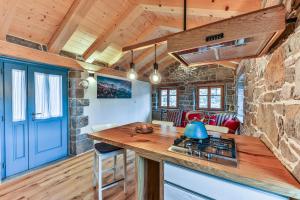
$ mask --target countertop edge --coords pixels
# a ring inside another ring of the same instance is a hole
[[[261,190],[273,193],[275,194],[292,198],[300,199],[300,189],[294,187],[288,184],[286,184],[287,187],[278,186],[278,184],[270,184],[270,182],[264,182],[264,181],[246,177],[242,176],[222,170],[217,169],[213,167],[205,166],[198,163],[187,161],[173,157],[164,154],[146,150],[144,149],[137,148],[127,144],[122,144],[106,139],[102,138],[101,141],[123,148],[129,149],[134,151],[143,156],[144,155],[147,157],[157,157],[162,161],[166,161],[185,167],[189,168],[193,170],[208,174],[216,177],[223,178],[230,181],[241,184]],[[92,134],[88,134],[89,139],[100,140]],[[198,167],[194,166],[197,165]]]

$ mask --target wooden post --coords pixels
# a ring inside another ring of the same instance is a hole
[[[144,162],[144,158],[143,158],[137,154],[136,153],[135,164],[135,170],[136,176],[135,174],[136,180],[136,194],[137,200],[143,200],[144,194],[144,188],[145,190],[144,183],[144,167],[145,169]]]
[[[160,172],[161,172],[160,166],[161,162],[159,162],[143,157],[142,156],[137,154],[136,157],[136,183],[137,199],[140,200],[153,200],[162,199],[163,194],[159,194],[162,192],[161,176]]]

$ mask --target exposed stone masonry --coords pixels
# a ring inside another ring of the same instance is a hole
[[[84,116],[84,106],[89,106],[89,99],[84,99],[84,90],[79,84],[81,80],[81,71],[70,71],[69,74],[69,119],[70,141],[70,154],[75,155],[82,153],[92,148],[93,142],[88,138],[86,133],[81,133],[81,129],[89,124],[88,116]]]
[[[243,60],[240,65],[240,69],[244,68],[245,76],[245,119],[243,132],[246,134],[260,137],[264,143],[268,146],[287,168],[293,173],[296,178],[300,181],[300,28],[299,25],[294,34],[290,35],[288,39],[270,55],[265,56],[257,59]]]
[[[204,66],[198,67],[188,67],[182,66],[178,63],[174,63],[165,69],[162,73],[162,85],[176,85],[171,87],[176,87],[178,90],[178,105],[180,109],[187,110],[196,110],[195,101],[195,94],[197,86],[201,84],[212,84],[217,83],[224,84],[225,88],[225,110],[231,111],[235,110],[235,74],[233,69],[227,68],[221,66],[215,65]],[[160,108],[156,109],[157,108],[158,92],[158,88],[154,86],[152,92],[152,103],[153,119],[160,119]]]

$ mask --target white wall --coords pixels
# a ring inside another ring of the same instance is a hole
[[[139,121],[143,122],[147,122],[151,121],[151,86],[149,83],[140,81],[132,81],[132,98],[128,99],[97,99],[97,90],[96,79],[88,78],[89,82],[90,82],[89,87],[85,92],[85,98],[90,99],[90,105],[84,108],[84,115],[89,116],[89,125],[81,130],[82,133],[91,133],[91,126],[95,125],[112,123],[123,124],[135,122]],[[121,79],[123,78],[117,77],[111,77]]]

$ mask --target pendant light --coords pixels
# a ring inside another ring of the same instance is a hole
[[[135,64],[133,62],[133,50],[131,50],[131,59],[130,68],[127,74],[128,79],[133,80],[137,79],[137,74],[135,70]]]
[[[161,76],[159,72],[158,71],[158,65],[156,61],[156,43],[155,45],[155,61],[153,65],[154,69],[149,78],[150,78],[150,82],[153,84],[157,84],[161,82]]]

